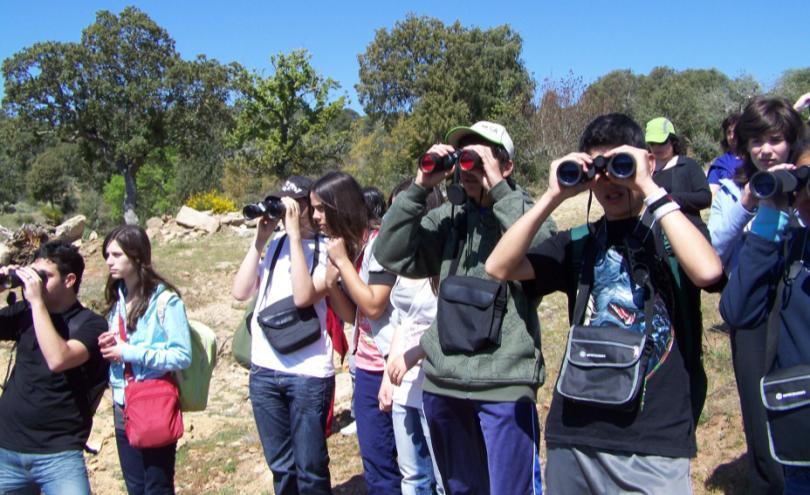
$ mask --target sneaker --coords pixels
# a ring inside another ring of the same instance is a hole
[[[347,436],[355,435],[357,431],[357,426],[356,421],[352,421],[351,423],[341,429],[340,432],[342,435]]]

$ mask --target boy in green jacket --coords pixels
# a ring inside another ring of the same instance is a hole
[[[441,328],[436,323],[422,336],[420,352],[395,359],[389,373],[395,383],[407,367],[423,356],[425,376],[423,400],[436,462],[448,493],[539,493],[541,489],[539,458],[539,429],[535,405],[537,388],[542,384],[545,375],[537,313],[538,296],[524,291],[522,284],[510,282],[500,289],[507,295],[499,333],[488,343],[463,351],[448,345],[466,337],[469,328],[447,325]],[[471,126],[451,129],[446,138],[447,144],[433,145],[427,152],[444,157],[457,151],[474,152],[480,158],[473,167],[462,166],[459,176],[466,198],[461,205],[445,204],[426,213],[425,200],[429,191],[454,173],[454,169],[426,173],[420,169],[412,186],[398,196],[385,218],[375,245],[375,258],[388,270],[406,277],[423,278],[439,275],[444,286],[454,259],[459,258],[453,275],[490,280],[485,271],[485,262],[502,234],[532,206],[531,197],[511,179],[514,168],[514,145],[505,128],[499,124],[482,121]],[[533,242],[538,243],[552,234],[553,224],[550,219],[537,233]],[[448,307],[441,289],[438,322]]]

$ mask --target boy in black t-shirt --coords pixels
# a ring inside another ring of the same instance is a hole
[[[537,203],[506,232],[486,262],[487,273],[498,279],[523,280],[527,291],[542,295],[564,290],[572,303],[576,298],[579,280],[575,274],[582,270],[592,270],[590,292],[583,320],[570,323],[592,327],[606,334],[624,329],[644,333],[649,315],[651,346],[640,393],[629,408],[618,409],[565,398],[555,389],[547,419],[546,436],[548,448],[546,481],[549,493],[564,494],[633,492],[654,493],[689,493],[689,458],[696,454],[695,426],[690,397],[689,363],[696,363],[679,344],[685,334],[692,331],[674,301],[675,281],[661,235],[668,237],[674,258],[694,284],[702,288],[715,282],[723,275],[720,261],[708,241],[680,211],[678,206],[651,178],[656,158],[645,150],[644,136],[638,125],[625,115],[613,114],[597,117],[583,132],[579,150],[551,163],[549,189],[538,198]],[[605,216],[588,227],[586,255],[575,248],[571,230],[563,231],[528,252],[530,239],[558,205],[589,188],[605,210]],[[561,187],[557,181],[557,168],[565,161],[575,161],[587,172],[601,155],[606,160],[621,153],[631,154],[637,166],[633,177],[621,180],[602,169],[592,179],[571,187]],[[648,293],[631,272],[627,250],[633,245],[633,266],[647,266],[652,288]],[[651,302],[645,313],[645,301]]]
[[[34,264],[24,267],[1,267],[0,275],[9,277],[12,268],[22,285],[26,300],[0,309],[0,339],[17,341],[15,365],[0,400],[0,493],[23,492],[38,488],[44,493],[91,493],[82,452],[91,429],[93,412],[108,379],[108,364],[101,356],[97,341],[107,326],[105,320],[80,304],[77,295],[84,268],[84,261],[76,248],[63,241],[45,243],[36,253]]]

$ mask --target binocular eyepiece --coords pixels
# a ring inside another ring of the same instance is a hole
[[[807,188],[808,194],[810,193],[810,167],[803,166],[793,170],[759,171],[752,176],[750,180],[750,188],[756,198],[761,199],[770,199],[782,196],[792,197],[803,187]]]
[[[436,153],[426,153],[419,159],[419,168],[425,173],[430,174],[450,170],[457,162],[462,170],[467,171],[473,170],[477,167],[482,167],[483,163],[479,154],[472,150],[455,150],[450,154],[442,156]]]
[[[610,158],[607,158],[601,155],[594,158],[592,163],[584,172],[581,164],[575,161],[566,161],[560,164],[557,169],[557,178],[559,185],[566,187],[573,187],[583,182],[587,182],[593,179],[597,173],[608,173],[612,176],[619,179],[627,179],[634,176],[636,169],[636,163],[635,159],[631,154],[625,153],[619,153]]]
[[[271,219],[277,219],[284,215],[286,209],[280,198],[275,196],[267,196],[264,200],[253,204],[245,205],[242,211],[243,215],[246,220],[250,220],[261,217],[267,217]]]
[[[7,289],[13,289],[18,287],[23,286],[23,282],[21,278],[17,275],[16,270],[10,269],[6,275],[0,275],[0,287]],[[44,271],[36,270],[36,272],[39,276],[43,282],[46,282],[47,276]]]

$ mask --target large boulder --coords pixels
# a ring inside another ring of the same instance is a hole
[[[82,238],[86,221],[86,217],[82,215],[78,215],[69,219],[58,226],[56,228],[54,236],[65,240],[71,243]]]
[[[218,231],[220,227],[220,221],[216,218],[212,216],[184,205],[180,210],[175,219],[177,224],[187,228],[204,230],[209,233],[214,233]]]

